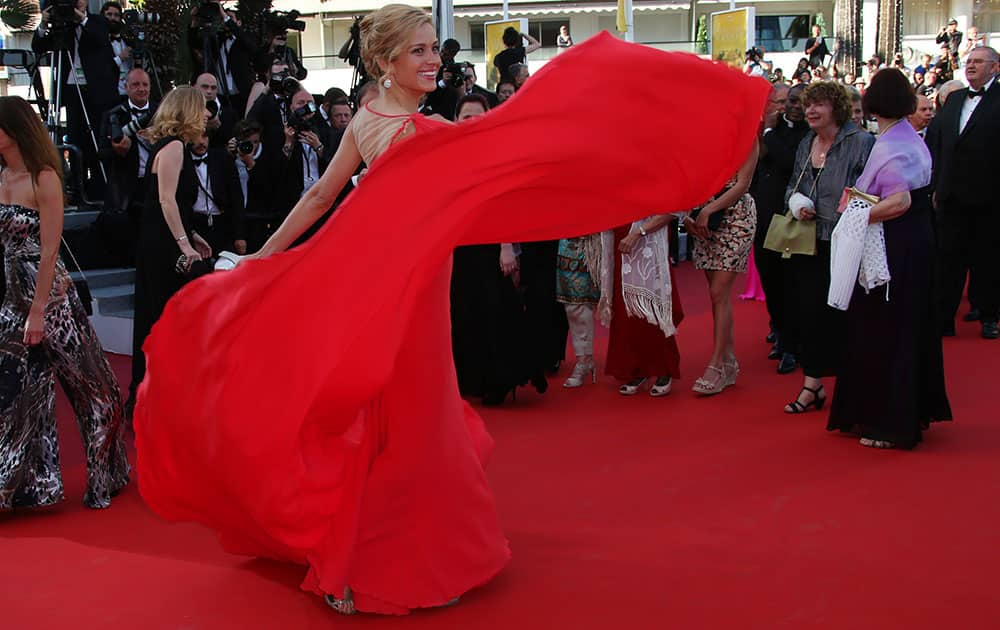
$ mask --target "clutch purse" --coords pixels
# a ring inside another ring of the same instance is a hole
[[[765,239],[764,248],[768,250],[778,252],[786,259],[796,254],[813,256],[816,252],[816,240],[817,228],[815,220],[803,221],[796,220],[790,214],[775,214],[772,218]]]
[[[880,201],[879,197],[865,193],[853,187],[846,189],[837,212],[843,213],[850,209],[863,209],[868,211]]]
[[[725,211],[721,210],[710,215],[707,222],[707,226],[710,231],[715,231],[719,230],[725,217]],[[690,218],[694,221],[698,216],[703,208],[698,208],[691,211]]]

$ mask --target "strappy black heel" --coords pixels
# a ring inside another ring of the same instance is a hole
[[[789,414],[800,414],[808,411],[813,408],[818,411],[822,409],[826,401],[826,395],[820,397],[820,393],[824,393],[824,388],[822,384],[815,389],[804,386],[799,395],[803,392],[807,391],[812,393],[814,397],[813,400],[805,404],[799,402],[798,398],[787,404],[784,411]]]

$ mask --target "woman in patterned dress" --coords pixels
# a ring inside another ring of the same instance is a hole
[[[687,231],[695,237],[694,256],[695,268],[705,271],[712,302],[714,329],[713,353],[703,376],[696,381],[692,390],[701,395],[714,395],[735,384],[740,369],[735,354],[732,297],[732,286],[738,274],[745,272],[756,228],[756,209],[753,199],[747,192],[756,166],[758,151],[755,146],[740,169],[721,192],[698,210],[695,218],[686,218]],[[725,213],[717,230],[709,230],[709,216],[719,212]]]
[[[556,300],[564,306],[569,325],[576,362],[571,374],[562,385],[567,388],[581,387],[589,374],[592,381],[596,383],[596,367],[593,355],[594,325],[594,311],[600,298],[600,293],[587,266],[585,252],[586,236],[560,240],[558,252],[557,267]]]
[[[128,481],[129,469],[122,432],[122,408],[119,387],[59,253],[63,219],[61,162],[36,113],[20,97],[0,97],[0,227],[6,276],[6,290],[0,314],[0,511],[19,507],[51,505],[63,499],[54,402],[54,379],[58,377],[77,415],[87,458],[88,481],[84,504],[92,508],[109,508],[111,499]]]

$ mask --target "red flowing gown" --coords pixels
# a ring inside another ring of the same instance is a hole
[[[770,85],[715,63],[625,43],[605,33],[567,51],[538,72],[521,91],[496,111],[452,127],[414,117],[416,133],[392,146],[371,166],[366,178],[316,236],[296,249],[191,282],[171,300],[144,346],[148,364],[135,413],[138,480],[146,503],[164,519],[199,522],[217,531],[226,550],[309,565],[303,589],[340,596],[350,585],[358,610],[394,614],[444,603],[489,580],[509,561],[509,550],[483,468],[492,444],[479,417],[459,396],[450,347],[449,320],[450,253],[458,245],[543,240],[596,232],[661,211],[698,206],[716,192],[742,163],[754,140]],[[681,86],[710,85],[724,99],[689,99]],[[606,97],[619,103],[619,117],[608,119]],[[441,165],[448,165],[450,178],[439,178]],[[511,143],[531,148],[510,153]]]

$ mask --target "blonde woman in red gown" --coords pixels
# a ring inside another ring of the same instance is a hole
[[[405,614],[415,608],[444,605],[495,576],[511,557],[483,468],[492,444],[479,417],[459,396],[450,346],[449,317],[450,254],[458,245],[553,239],[567,233],[591,233],[643,216],[642,207],[692,207],[724,183],[715,173],[732,172],[753,141],[769,87],[691,56],[667,54],[600,35],[562,54],[501,109],[455,127],[415,115],[420,93],[433,90],[439,60],[429,16],[411,7],[389,5],[364,18],[361,50],[369,69],[378,68],[380,95],[354,118],[331,165],[261,252],[230,272],[193,282],[172,299],[144,347],[149,362],[135,414],[140,488],[147,503],[165,519],[198,521],[216,530],[228,551],[309,565],[303,588],[324,596],[337,611]],[[633,94],[637,115],[651,120],[642,130],[592,125],[601,107],[590,95],[596,75],[601,89]],[[315,237],[291,251],[281,252],[327,207],[363,158],[370,166],[365,179]],[[673,97],[668,85],[696,78],[724,87],[729,98],[706,104]],[[670,119],[728,121],[699,130],[699,141],[677,143],[678,127],[657,122],[661,111],[672,111]],[[543,144],[513,157],[497,148],[512,138],[532,138],[543,132],[568,141]],[[616,70],[622,63],[651,77],[657,88],[638,87]],[[455,188],[441,184],[440,166],[451,167]],[[614,183],[627,178],[645,183],[623,190]]]

